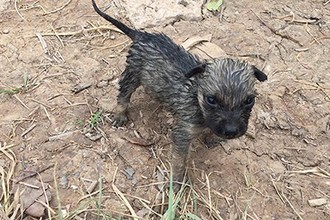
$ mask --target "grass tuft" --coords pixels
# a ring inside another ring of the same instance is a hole
[[[11,95],[17,94],[22,90],[19,88],[15,88],[13,89],[0,89],[0,94]]]
[[[0,154],[1,158],[4,158],[4,160],[8,161],[7,165],[5,166],[0,166],[0,175],[1,173],[0,182],[0,188],[1,186],[0,195],[0,208],[1,206],[0,213],[0,217],[7,220],[12,219],[16,219],[18,214],[18,211],[20,207],[17,194],[16,192],[13,199],[11,198],[12,182],[13,176],[17,162],[17,161],[16,157],[14,153],[11,149],[14,145],[10,145],[2,144],[0,141]],[[8,217],[11,216],[11,218]]]
[[[89,123],[89,125],[93,128],[94,128],[102,121],[102,117],[103,109],[99,109],[98,111],[93,114],[92,114],[91,118],[88,123]]]
[[[28,90],[29,86],[29,78],[27,73],[25,73],[22,78],[23,78],[23,84],[19,87],[18,87],[11,89],[0,89],[0,94],[9,95],[14,95],[20,93],[20,92]]]

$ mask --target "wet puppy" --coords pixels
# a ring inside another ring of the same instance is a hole
[[[157,100],[173,113],[175,122],[172,132],[173,143],[172,152],[173,181],[179,182],[183,180],[189,148],[192,139],[207,127],[216,135],[224,139],[231,139],[240,137],[246,132],[250,114],[255,102],[255,94],[254,85],[256,80],[263,81],[267,80],[267,76],[254,66],[241,61],[228,58],[217,58],[206,61],[200,59],[188,52],[182,47],[176,44],[167,36],[161,33],[148,33],[130,28],[119,21],[101,11],[92,0],[93,6],[96,12],[105,19],[114,25],[131,38],[133,42],[128,52],[126,68],[122,74],[119,83],[118,107],[113,124],[117,126],[123,126],[128,120],[128,107],[132,93],[141,85]]]

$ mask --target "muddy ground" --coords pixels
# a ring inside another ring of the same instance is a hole
[[[2,216],[13,216],[14,208],[8,208],[8,202],[23,211],[46,191],[51,195],[49,206],[55,211],[45,215],[59,216],[58,207],[68,219],[96,219],[106,216],[118,219],[129,219],[135,214],[144,219],[159,219],[168,200],[158,190],[157,183],[168,180],[171,126],[173,122],[171,115],[149,97],[140,89],[134,94],[130,111],[130,122],[125,128],[117,129],[111,126],[111,112],[115,105],[118,78],[124,67],[130,40],[116,31],[93,11],[90,0],[54,1],[16,1],[21,17],[18,13],[12,0],[9,9],[0,13],[0,90],[0,132],[1,150],[0,159],[2,179],[11,178],[7,183],[10,188],[6,197],[5,188],[1,189]],[[179,21],[169,26],[146,29],[150,31],[163,31],[178,43],[184,42],[187,38],[212,34],[212,42],[219,46],[230,56],[246,60],[264,70],[269,77],[268,81],[257,85],[257,100],[251,116],[249,131],[244,137],[222,143],[219,147],[208,149],[198,139],[193,143],[189,168],[190,185],[183,194],[177,211],[182,219],[193,219],[193,214],[203,219],[290,219],[321,220],[330,219],[330,2],[321,0],[307,1],[266,1],[228,0],[222,13],[214,15],[206,13],[202,22]],[[81,83],[91,84],[88,88],[76,94],[71,90]],[[95,114],[101,111],[100,122],[94,124]],[[28,219],[33,218],[18,211],[15,215]],[[99,5],[106,6],[106,1],[99,1]],[[115,12],[117,8],[110,8],[109,13]],[[14,175],[9,173],[15,167]]]

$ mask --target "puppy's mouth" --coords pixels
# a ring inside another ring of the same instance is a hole
[[[227,135],[222,133],[217,132],[213,132],[219,137],[225,139],[233,139],[238,138],[244,135],[244,133],[240,133]]]
[[[242,136],[246,133],[247,128],[242,128],[238,126],[232,125],[224,125],[222,126],[218,126],[217,128],[213,129],[211,127],[211,129],[215,134],[221,138],[226,139],[233,139],[238,138]]]

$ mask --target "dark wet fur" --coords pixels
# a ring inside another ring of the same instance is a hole
[[[149,33],[132,29],[99,10],[93,0],[92,0],[94,8],[98,14],[113,24],[131,38],[133,42],[127,57],[127,65],[119,81],[120,89],[119,89],[117,114],[114,120],[114,126],[123,126],[127,121],[127,111],[132,93],[141,85],[156,99],[170,110],[176,119],[172,133],[173,145],[172,164],[175,181],[182,181],[186,166],[186,161],[190,144],[193,138],[207,127],[221,138],[227,139],[238,138],[246,132],[250,113],[254,104],[254,85],[256,80],[265,81],[268,77],[255,67],[244,62],[228,58],[220,59],[214,59],[207,61],[201,60],[188,52],[182,47],[176,44],[168,37],[161,33]]]

